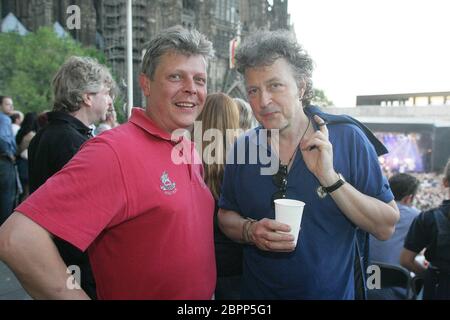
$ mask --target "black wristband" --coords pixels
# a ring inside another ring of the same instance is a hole
[[[327,194],[331,193],[338,189],[339,188],[344,184],[345,184],[345,180],[342,174],[338,173],[339,179],[339,180],[330,186],[327,187],[319,186],[317,190],[317,193],[320,198],[325,198]]]

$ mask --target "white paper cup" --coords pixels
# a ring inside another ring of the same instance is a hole
[[[298,238],[305,203],[301,201],[289,199],[278,199],[274,200],[275,206],[275,220],[282,223],[289,225],[291,227],[291,231],[286,233],[293,235],[295,237],[294,242],[296,246]]]

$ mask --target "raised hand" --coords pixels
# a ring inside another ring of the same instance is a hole
[[[319,127],[319,129],[306,139],[301,142],[300,147],[304,161],[308,168],[318,179],[322,185],[327,186],[335,182],[337,175],[333,167],[333,147],[329,140],[329,133],[326,125],[327,123],[316,114],[313,119]]]

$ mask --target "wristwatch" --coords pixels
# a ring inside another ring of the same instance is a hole
[[[339,188],[346,182],[344,178],[341,173],[338,173],[339,179],[339,180],[330,186],[327,187],[319,186],[316,191],[319,197],[323,199],[324,198],[330,193],[338,189]]]

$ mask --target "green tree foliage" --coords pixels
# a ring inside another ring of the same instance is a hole
[[[17,33],[0,33],[0,93],[6,95],[13,96],[15,107],[23,112],[28,112],[32,111],[41,112],[52,108],[52,93],[51,82],[54,75],[58,69],[68,57],[75,55],[82,56],[89,56],[95,58],[101,63],[105,63],[105,57],[103,53],[92,47],[82,47],[81,44],[69,37],[65,38],[58,38],[52,28],[40,28],[36,33],[29,33],[25,36],[21,36]],[[122,116],[123,110],[117,110],[118,114]]]
[[[314,96],[311,102],[311,104],[321,107],[329,107],[334,105],[332,101],[327,98],[323,90],[318,89],[314,89]]]

